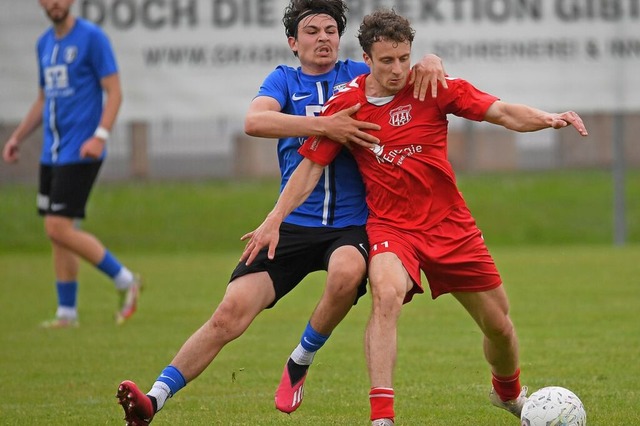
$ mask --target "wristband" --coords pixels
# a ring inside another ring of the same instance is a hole
[[[107,141],[110,135],[110,132],[105,128],[101,126],[100,126],[95,130],[94,135],[94,137],[96,137],[105,141]]]

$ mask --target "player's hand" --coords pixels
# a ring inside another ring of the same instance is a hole
[[[80,148],[80,158],[87,158],[98,159],[101,157],[104,150],[105,141],[97,137],[93,136],[86,141]]]
[[[279,232],[280,222],[273,219],[268,216],[267,217],[264,222],[256,229],[240,237],[242,241],[248,240],[239,262],[244,262],[247,266],[251,264],[259,253],[264,247],[268,247],[267,257],[274,260],[276,247],[279,241]]]
[[[17,139],[13,138],[10,138],[5,145],[3,149],[2,155],[5,162],[10,164],[15,163],[19,160],[19,145]]]
[[[410,76],[409,84],[414,84],[414,97],[421,101],[425,100],[427,91],[429,86],[431,87],[431,94],[432,98],[436,98],[438,89],[438,81],[444,89],[448,88],[446,79],[446,75],[442,61],[438,56],[432,54],[428,54],[412,67],[412,72]]]
[[[554,115],[552,120],[551,127],[555,129],[559,129],[571,125],[583,136],[588,136],[588,133],[584,124],[581,118],[578,114],[573,111],[568,111],[563,113]]]
[[[355,120],[352,116],[361,108],[360,103],[338,112],[330,116],[324,116],[323,119],[326,120],[323,135],[328,138],[344,145],[355,144],[360,145],[366,148],[371,148],[380,143],[378,138],[368,133],[367,131],[375,131],[380,130],[380,126],[376,124],[364,121]]]

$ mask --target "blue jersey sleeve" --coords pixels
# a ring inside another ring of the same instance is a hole
[[[281,66],[279,66],[266,77],[261,86],[256,97],[263,96],[271,97],[277,100],[283,109],[286,105],[289,94],[285,69]]]
[[[116,60],[110,41],[104,32],[98,28],[92,34],[90,61],[99,79],[103,78],[118,72]]]
[[[39,87],[44,89],[45,85],[44,72],[42,60],[45,50],[45,37],[47,33],[44,33],[38,40],[36,46],[36,58],[38,66],[38,71]]]

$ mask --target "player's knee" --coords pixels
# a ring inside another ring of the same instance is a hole
[[[515,336],[515,329],[513,324],[508,316],[503,317],[499,319],[501,320],[490,322],[485,328],[485,335],[490,339],[496,341],[498,340],[503,341],[508,341],[512,340]]]
[[[329,264],[328,276],[328,280],[346,288],[347,291],[357,288],[364,278],[366,273],[366,264],[363,258],[358,253],[358,257],[346,256],[333,256]]]
[[[244,330],[248,327],[250,320],[245,313],[240,305],[233,301],[223,300],[207,322],[206,325],[210,332],[218,338],[228,342],[240,336]]]
[[[44,226],[45,232],[48,238],[52,241],[58,243],[63,243],[68,235],[69,229],[69,224],[64,220],[60,218],[56,217],[46,216],[44,222]]]
[[[364,271],[356,273],[353,271],[341,270],[343,271],[332,271],[336,273],[329,274],[327,278],[326,289],[325,294],[335,299],[346,299],[353,301],[357,293],[359,285],[361,284],[364,278]]]
[[[364,265],[362,268],[358,265],[351,265],[351,267],[337,266],[330,268],[327,275],[333,281],[342,283],[346,283],[352,287],[357,287],[358,284],[361,283],[365,276],[366,271]]]
[[[395,309],[401,307],[406,293],[403,287],[399,285],[398,286],[388,285],[383,282],[377,282],[374,280],[370,280],[372,299],[374,306],[386,309]]]

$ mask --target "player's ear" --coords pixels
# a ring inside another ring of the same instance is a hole
[[[366,52],[363,52],[363,60],[371,69],[371,64],[372,60]]]
[[[297,49],[298,51],[297,45],[297,41],[295,37],[290,36],[289,38],[288,36],[288,43],[290,48],[294,54],[295,55],[297,56]]]

